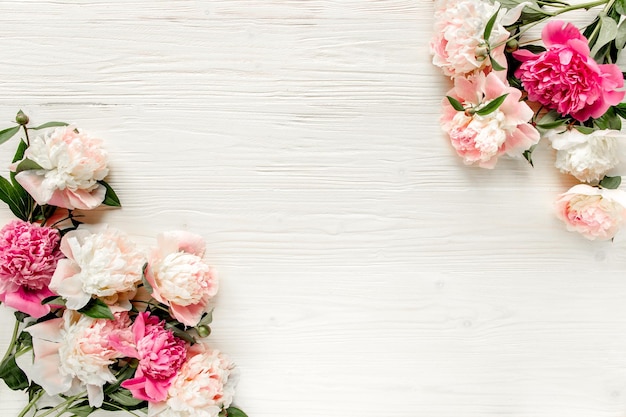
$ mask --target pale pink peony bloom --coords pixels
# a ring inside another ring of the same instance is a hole
[[[201,342],[190,347],[186,361],[183,365],[174,379],[168,391],[166,400],[159,403],[149,403],[148,416],[171,417],[217,417],[221,410],[227,408],[231,405],[238,376],[234,365],[225,355]]]
[[[590,55],[588,41],[573,24],[556,20],[548,22],[542,32],[542,38],[547,50],[537,55],[527,50],[521,49],[513,53],[522,64],[515,74],[521,80],[530,100],[538,102],[550,109],[554,109],[562,115],[570,115],[575,119],[581,121],[602,116],[610,106],[618,104],[624,97],[625,91],[616,91],[624,86],[623,76],[618,66],[614,64],[597,64]]]
[[[588,183],[597,183],[606,175],[617,169],[623,172],[623,165],[626,160],[626,148],[623,135],[619,131],[611,130],[596,130],[588,134],[584,134],[575,129],[570,129],[560,132],[553,130],[547,132],[544,136],[551,141],[552,147],[557,151],[555,165],[561,172],[571,174],[579,180]]]
[[[94,295],[110,305],[115,304],[126,310],[132,308],[129,300],[136,292],[137,284],[141,282],[143,269],[147,258],[126,235],[117,229],[107,228],[98,233],[92,233],[88,230],[82,229],[68,232],[61,241],[61,250],[67,258],[60,261],[50,283],[50,288],[65,299],[68,308],[77,310],[85,306]]]
[[[577,232],[581,234],[588,239],[593,240],[597,239],[602,240],[612,239],[626,219],[626,191],[606,189],[594,187],[584,184],[578,184],[560,196],[556,203],[556,216],[566,224],[567,230]]]
[[[171,384],[172,380],[176,375],[186,358],[186,345],[184,341],[174,336],[172,332],[164,328],[164,322],[160,321],[158,317],[152,316],[148,313],[140,313],[132,325],[133,339],[131,344],[112,338],[113,345],[126,357],[138,358],[139,362],[134,377],[123,382],[121,386],[129,390],[135,398],[152,402],[160,402],[166,399],[167,391]]]
[[[89,404],[94,407],[101,407],[104,398],[103,385],[117,380],[108,367],[122,355],[111,345],[109,338],[114,335],[119,339],[130,339],[130,320],[126,312],[116,313],[116,320],[93,319],[71,310],[65,310],[63,317],[42,322],[29,327],[24,330],[32,334],[34,358],[32,363],[22,360],[19,364],[30,380],[42,386],[48,395],[75,395],[87,389]]]
[[[445,98],[443,103],[444,108],[441,120],[442,127],[449,135],[453,146],[466,164],[476,164],[484,168],[494,168],[499,156],[506,155],[519,158],[523,152],[539,141],[540,136],[537,130],[527,122],[533,117],[533,112],[527,104],[520,102],[521,91],[507,85],[497,76],[493,72],[487,75],[479,74],[471,79],[459,78],[455,79],[455,86],[447,95],[458,100],[467,111],[456,111]],[[509,94],[498,109],[487,115],[481,116],[472,112],[480,109],[493,100],[505,94]]]
[[[34,138],[25,152],[24,158],[37,163],[42,169],[25,170],[16,175],[16,179],[36,201],[40,205],[48,204],[71,209],[92,209],[98,206],[103,202],[106,192],[105,187],[97,182],[104,179],[108,173],[108,157],[102,146],[102,141],[81,132],[77,133],[73,126],[56,128],[52,133]],[[15,169],[17,163],[12,166]]]
[[[153,289],[152,296],[158,301],[169,306],[173,317],[187,326],[195,326],[199,321],[203,313],[207,311],[209,301],[216,295],[218,288],[218,280],[216,272],[202,259],[205,249],[204,240],[200,236],[190,233],[181,231],[162,233],[157,238],[157,247],[150,256],[146,273],[146,279]]]
[[[489,55],[490,46],[494,47],[490,54],[496,62],[506,68],[507,62],[504,52],[506,40],[511,36],[504,26],[514,23],[517,19],[526,3],[521,4],[511,10],[501,9],[499,3],[480,0],[437,0],[435,4],[435,11],[434,36],[430,44],[430,49],[433,56],[433,64],[441,68],[444,74],[451,77],[465,77],[481,72],[491,72],[492,65]],[[495,13],[499,13],[489,39],[484,39],[484,34],[487,23]],[[506,71],[496,71],[503,80],[506,76]]]
[[[54,294],[48,287],[58,261],[64,256],[59,249],[60,235],[58,230],[33,224],[20,220],[14,220],[3,227],[0,231],[0,300],[8,306],[37,318],[44,316],[50,311],[50,306],[41,304],[41,300]]]

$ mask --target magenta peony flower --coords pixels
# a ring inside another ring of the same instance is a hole
[[[514,52],[514,57],[523,62],[515,74],[521,80],[530,100],[538,102],[550,109],[554,109],[563,115],[569,115],[580,121],[602,116],[610,106],[618,104],[624,98],[625,92],[616,90],[624,86],[623,76],[618,66],[614,64],[597,64],[591,57],[587,40],[573,24],[558,21],[551,21],[543,29],[542,38],[548,50],[537,55],[522,49]]]
[[[33,224],[20,220],[14,220],[3,227],[0,231],[0,300],[8,306],[37,318],[42,317],[50,311],[50,305],[41,305],[41,300],[54,294],[48,287],[58,261],[64,257],[59,248],[60,235],[58,230]]]
[[[111,337],[111,343],[124,355],[139,359],[139,363],[134,377],[123,382],[121,386],[131,391],[135,398],[152,402],[160,402],[165,400],[167,396],[167,391],[173,379],[184,362],[186,357],[186,346],[184,341],[174,336],[172,332],[164,328],[164,324],[156,317],[144,312],[138,315],[132,327],[134,338],[134,345],[123,342],[117,337]]]

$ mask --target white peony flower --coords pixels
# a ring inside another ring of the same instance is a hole
[[[135,293],[137,284],[141,281],[146,257],[124,233],[114,229],[108,228],[99,233],[92,233],[83,229],[68,232],[61,241],[61,251],[69,258],[60,260],[50,283],[50,288],[65,299],[67,307],[73,309],[79,309],[85,306],[93,296],[99,297],[109,304],[118,303],[124,308],[130,309],[128,298]]]
[[[553,148],[557,151],[555,165],[562,173],[569,173],[581,181],[589,183],[597,183],[607,174],[626,161],[624,154],[625,147],[622,143],[624,139],[619,131],[611,130],[596,130],[589,134],[584,134],[575,129],[570,129],[559,133],[553,129],[544,135],[551,141]]]
[[[16,179],[40,205],[49,204],[70,209],[92,209],[101,204],[105,197],[106,191],[105,187],[97,182],[106,178],[108,171],[108,155],[101,146],[102,141],[78,131],[72,126],[56,128],[51,134],[34,138],[25,152],[24,158],[34,162],[42,168],[25,170],[16,174]],[[18,162],[12,168],[17,168]]]

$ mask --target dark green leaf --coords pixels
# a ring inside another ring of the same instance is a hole
[[[24,155],[25,152],[28,147],[28,146],[24,140],[20,140],[20,142],[18,146],[12,162],[14,163],[23,159]]]
[[[456,99],[450,96],[446,96],[446,97],[450,103],[453,108],[458,111],[465,111],[465,109],[461,103]]]
[[[608,189],[618,189],[621,183],[621,176],[612,177],[606,176],[599,183],[601,187]]]
[[[121,207],[121,205],[120,201],[118,197],[112,188],[109,184],[102,180],[97,182],[102,185],[106,188],[106,192],[105,197],[103,203],[105,205],[115,207]]]
[[[496,71],[502,71],[506,69],[505,67],[501,65],[490,55],[489,55],[492,68]]]
[[[614,109],[617,115],[618,114],[620,117],[625,118],[626,118],[626,103],[621,103],[616,106],[614,106]]]
[[[606,129],[621,130],[621,120],[616,111],[615,107],[611,107],[599,118],[593,120],[593,125],[600,129]]]
[[[38,170],[43,169],[39,164],[31,160],[27,159],[23,159],[18,165],[15,172],[17,173],[28,170]]]
[[[29,314],[23,312],[17,311],[15,311],[14,314],[15,317],[18,322],[23,322],[26,318],[30,317]]]
[[[533,168],[534,166],[534,164],[532,158],[532,154],[534,151],[537,145],[533,145],[527,150],[523,152],[523,156],[528,162]]]
[[[15,356],[16,355],[12,354],[3,361],[0,365],[0,378],[4,380],[8,387],[13,390],[21,390],[27,388],[29,385],[28,379],[24,373],[17,365],[15,360]]]
[[[565,125],[568,121],[564,119],[560,120],[546,123],[541,123],[536,125],[536,127],[541,129],[548,130],[556,128]]]
[[[227,409],[226,410],[226,416],[229,417],[248,417],[246,413],[245,413],[240,409],[232,406]]]
[[[508,93],[507,93],[493,100],[479,110],[478,109],[475,113],[481,116],[485,116],[497,110],[504,101],[508,95]]]
[[[10,139],[20,130],[20,125],[12,127],[0,131],[0,144],[4,143]]]
[[[59,127],[68,126],[68,124],[64,122],[49,122],[45,123],[36,127],[28,128],[34,130],[39,130],[52,127]]]
[[[109,319],[113,320],[114,316],[109,307],[104,302],[97,298],[92,298],[87,305],[77,311],[89,317],[97,319]]]
[[[5,177],[0,176],[0,199],[7,204],[14,215],[22,220],[27,221],[28,219],[28,212],[21,198],[19,193],[9,181],[4,178]]]
[[[525,49],[536,54],[539,54],[546,51],[546,48],[542,46],[538,45],[523,45],[525,46],[521,46],[520,49]]]
[[[109,394],[108,394],[110,398],[119,404],[123,406],[129,407],[138,405],[144,401],[139,399],[132,396],[131,392],[128,390],[122,388]]]
[[[48,297],[43,299],[41,302],[42,305],[50,304],[59,305],[65,305],[65,300],[60,296],[53,296],[55,295]]]
[[[615,11],[621,15],[626,15],[626,0],[616,0],[615,5]]]
[[[493,29],[493,27],[498,16],[499,10],[499,8],[494,15],[488,21],[484,30],[483,39],[486,41],[488,41]]]

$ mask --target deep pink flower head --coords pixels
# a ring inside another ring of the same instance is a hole
[[[616,90],[624,86],[623,76],[618,66],[614,64],[597,64],[590,55],[588,41],[573,24],[556,20],[548,23],[542,31],[542,38],[547,50],[537,55],[527,50],[520,49],[514,53],[515,58],[523,62],[515,74],[522,82],[530,100],[537,102],[564,115],[569,115],[580,121],[602,116],[610,106],[618,104],[624,98],[625,92]]]
[[[172,332],[164,328],[164,323],[157,317],[145,312],[138,315],[132,327],[134,338],[134,343],[129,343],[113,336],[111,342],[124,356],[140,359],[134,377],[123,382],[121,386],[130,390],[135,398],[152,402],[159,402],[165,400],[169,386],[186,359],[186,345],[184,341],[174,336]]]
[[[20,220],[14,220],[3,227],[0,231],[0,300],[8,306],[37,318],[42,317],[50,311],[50,305],[41,305],[41,300],[54,294],[48,287],[58,261],[63,255],[59,249],[60,235],[57,229],[41,226]]]

